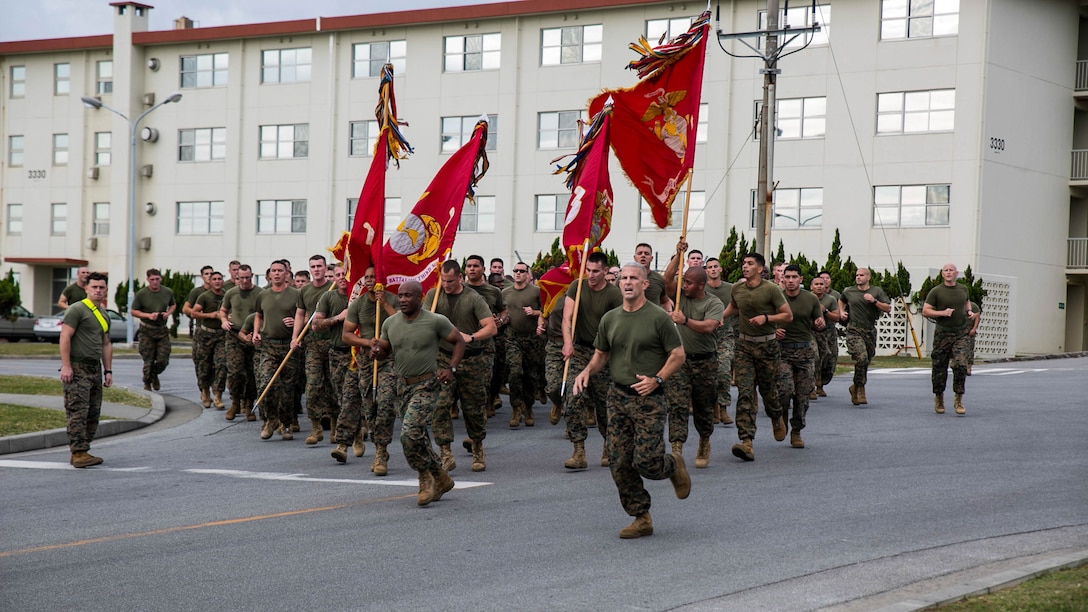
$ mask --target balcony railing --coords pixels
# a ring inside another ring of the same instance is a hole
[[[1088,180],[1088,149],[1073,149],[1072,154],[1071,180]]]
[[[1081,237],[1077,238],[1068,238],[1067,261],[1067,269],[1088,269],[1088,237]]]
[[[1088,90],[1088,60],[1078,60],[1076,64],[1075,87],[1075,91],[1081,91]]]

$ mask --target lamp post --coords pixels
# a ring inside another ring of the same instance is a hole
[[[95,97],[86,96],[80,97],[83,104],[96,110],[103,108],[117,115],[130,124],[130,155],[128,196],[129,204],[127,263],[128,275],[126,334],[127,344],[131,346],[134,341],[134,330],[132,308],[134,297],[135,278],[136,220],[136,192],[135,188],[136,176],[136,147],[138,127],[141,121],[149,114],[161,106],[173,102],[179,102],[182,97],[181,93],[175,92],[162,101],[154,105],[133,120],[114,108],[104,104]]]

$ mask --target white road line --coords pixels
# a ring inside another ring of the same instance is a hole
[[[0,460],[0,467],[5,467],[31,469],[72,470],[78,469],[69,464],[56,462],[12,460]],[[96,471],[135,472],[152,471],[151,467],[136,467],[120,468],[100,466],[93,466]]]

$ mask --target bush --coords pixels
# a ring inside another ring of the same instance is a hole
[[[14,309],[21,304],[20,287],[19,283],[15,280],[13,270],[9,269],[7,275],[0,280],[0,317],[6,318],[13,321],[17,318],[14,315]]]

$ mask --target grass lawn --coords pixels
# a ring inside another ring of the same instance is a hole
[[[42,356],[55,357],[59,360],[59,344],[44,342],[0,342],[0,356],[21,357],[38,357]],[[188,357],[191,353],[189,342],[185,341],[182,346],[172,345],[172,356],[183,355]],[[123,348],[114,346],[114,356],[138,355],[138,350],[134,348]]]
[[[59,376],[55,379],[30,376],[0,375],[0,393],[35,395],[50,395],[59,396],[63,395],[63,388]],[[118,388],[103,388],[103,401],[128,405],[144,408],[151,408],[151,400],[146,396]],[[60,419],[63,425],[63,413]]]
[[[1088,564],[1076,567],[1045,574],[1014,587],[983,596],[972,598],[939,608],[953,612],[1082,612],[1088,609]]]
[[[66,421],[65,413],[60,411],[42,408],[37,408],[4,403],[0,403],[0,436],[7,436],[65,427]]]

